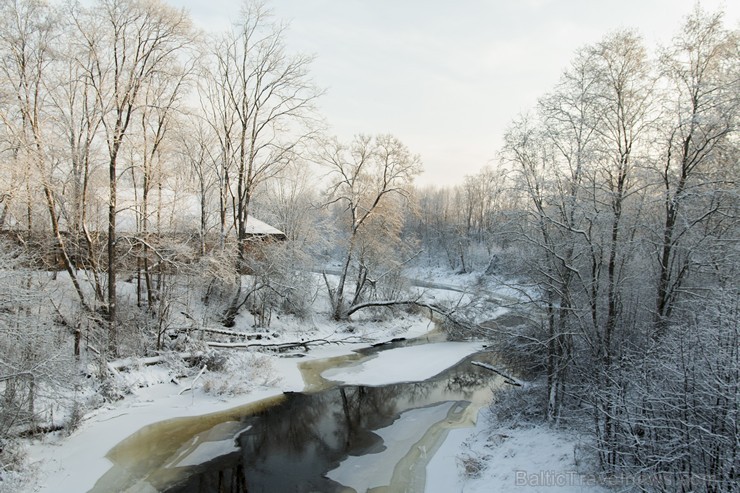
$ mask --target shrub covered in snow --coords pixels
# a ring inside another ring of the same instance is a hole
[[[228,355],[221,371],[209,371],[202,379],[202,389],[207,393],[212,393],[218,395],[233,395],[242,394],[260,386],[273,386],[279,381],[269,356],[248,352],[236,352]]]

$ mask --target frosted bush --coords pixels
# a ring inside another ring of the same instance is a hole
[[[276,376],[276,372],[269,357],[264,355],[247,352],[236,352],[228,356],[222,371],[210,372],[203,377],[202,387],[205,392],[220,395],[237,395],[249,392],[257,387],[263,386],[270,387],[276,385],[280,379]]]

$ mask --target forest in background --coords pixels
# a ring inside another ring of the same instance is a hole
[[[101,0],[89,6],[48,4],[39,0],[0,1],[0,216],[2,269],[0,276],[0,440],[5,440],[39,426],[37,394],[50,388],[70,390],[78,364],[93,364],[104,382],[106,363],[119,357],[159,355],[177,349],[170,335],[189,323],[231,327],[239,313],[251,312],[256,330],[269,327],[273,314],[310,315],[319,289],[330,300],[326,319],[341,321],[353,316],[392,317],[398,308],[416,303],[402,271],[409,266],[439,267],[512,284],[528,296],[521,323],[513,327],[479,326],[480,302],[445,312],[459,334],[490,339],[511,371],[541,383],[535,395],[543,420],[588,429],[596,438],[598,462],[605,472],[619,478],[645,478],[634,487],[660,491],[734,491],[739,473],[738,236],[738,104],[740,77],[737,29],[724,25],[721,13],[692,11],[666,44],[650,53],[636,31],[617,31],[578,51],[558,82],[531,111],[513,119],[498,157],[457,187],[414,187],[422,162],[393,135],[359,135],[348,142],[332,137],[316,106],[323,91],[311,82],[311,58],[283,45],[285,27],[264,5],[247,2],[230,32],[207,34],[195,30],[187,14],[158,1]],[[263,241],[249,229],[252,215],[284,231],[286,241]],[[65,294],[49,293],[47,272],[65,282]],[[200,313],[188,313],[191,298],[203,306]]]

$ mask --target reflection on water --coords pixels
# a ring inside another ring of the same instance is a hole
[[[173,493],[260,492],[342,492],[381,487],[371,491],[418,491],[423,488],[423,466],[450,427],[470,425],[479,407],[490,399],[492,385],[500,382],[491,372],[468,363],[472,359],[486,359],[480,354],[467,359],[436,377],[423,382],[395,384],[378,387],[354,386],[333,387],[314,393],[289,393],[269,403],[241,409],[238,419],[233,411],[216,423],[202,423],[203,417],[167,422],[156,430],[143,430],[117,446],[108,455],[115,465],[98,483],[93,491],[165,491]]]

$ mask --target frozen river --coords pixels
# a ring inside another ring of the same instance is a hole
[[[427,464],[450,429],[473,425],[478,409],[489,401],[500,379],[487,370],[470,364],[471,360],[489,361],[480,344],[449,342],[421,343],[417,341],[385,345],[343,357],[313,361],[301,366],[307,391],[292,392],[225,412],[190,418],[179,418],[148,426],[117,445],[107,456],[114,466],[94,485],[93,492],[113,491],[189,493],[221,492],[307,492],[424,491]]]

